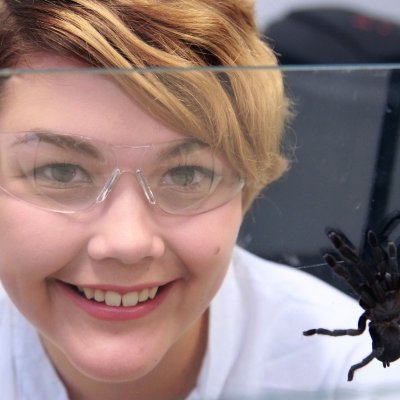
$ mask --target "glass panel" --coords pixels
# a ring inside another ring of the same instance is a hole
[[[174,290],[173,284],[188,273],[199,274],[216,286],[222,284],[208,267],[211,253],[229,256],[240,222],[238,193],[255,193],[259,182],[250,175],[262,171],[269,181],[278,176],[283,165],[272,143],[270,151],[260,149],[266,135],[273,135],[272,119],[278,124],[281,105],[272,94],[282,73],[293,114],[282,145],[283,154],[290,160],[290,168],[281,178],[267,185],[246,214],[237,239],[239,246],[280,266],[268,262],[265,285],[257,283],[259,292],[253,297],[243,292],[243,326],[260,317],[257,303],[248,308],[246,297],[267,301],[266,322],[253,337],[267,336],[269,359],[258,360],[269,372],[265,379],[265,398],[272,399],[382,399],[397,398],[400,387],[400,350],[400,281],[393,253],[387,252],[387,238],[398,246],[400,237],[400,161],[398,156],[400,111],[400,65],[366,66],[208,68],[198,69],[84,70],[0,70],[0,198],[1,216],[5,221],[2,234],[0,278],[9,294],[29,318],[35,313],[26,305],[27,301],[13,285],[33,273],[33,280],[63,281],[72,296],[84,298],[70,287],[79,284],[76,271],[88,268],[81,260],[89,260],[102,271],[99,280],[110,276],[104,266],[120,271],[125,283],[136,284],[137,276],[124,273],[119,265],[140,267],[136,257],[123,247],[128,239],[135,243],[136,220],[153,229],[162,239],[165,253],[142,247],[154,267],[167,266],[166,272],[150,277],[155,282],[162,281],[159,302]],[[353,382],[347,382],[347,370],[372,352],[368,329],[358,335],[335,337],[316,335],[304,337],[302,332],[312,328],[355,329],[363,310],[356,302],[344,300],[329,285],[357,299],[361,294],[367,322],[378,322],[379,330],[394,321],[391,331],[383,332],[384,347],[375,338],[376,358],[383,358],[380,348],[392,346],[389,369],[376,359],[355,371]],[[327,236],[332,230],[343,233],[363,257],[371,250],[365,233],[372,228],[384,246],[383,258],[360,266],[344,262]],[[112,212],[115,235],[126,231],[107,256],[97,246],[103,239],[88,246],[88,236]],[[210,308],[229,326],[231,316],[226,311],[218,293]],[[225,333],[210,331],[209,348],[221,345]],[[58,257],[59,249],[71,241],[71,252]],[[247,264],[237,282],[239,289],[246,279]],[[51,240],[34,249],[32,244],[51,235]],[[329,283],[319,287],[306,273]],[[322,258],[327,251],[335,256],[336,262]],[[43,260],[48,270],[36,274]],[[371,281],[362,281],[362,273],[369,273]],[[290,273],[297,268],[308,278]],[[260,371],[249,371],[248,381]],[[128,205],[135,201],[140,212]],[[243,259],[258,265],[246,254]],[[351,286],[342,277],[348,273]],[[33,315],[33,324],[43,324]],[[211,310],[210,325],[216,324]],[[164,143],[178,140],[179,146]],[[251,345],[242,343],[250,353]],[[20,272],[9,273],[11,267]]]
[[[320,265],[322,252],[331,247],[326,235],[326,230],[339,229],[359,248],[365,247],[365,229],[379,230],[388,216],[398,209],[399,190],[396,182],[399,174],[398,143],[398,127],[400,115],[399,102],[399,82],[400,72],[395,68],[377,66],[331,67],[327,66],[300,70],[295,68],[284,71],[288,93],[292,100],[295,114],[287,134],[292,161],[291,167],[286,176],[266,189],[248,214],[241,231],[241,244],[262,257],[318,273],[327,273],[325,265]]]

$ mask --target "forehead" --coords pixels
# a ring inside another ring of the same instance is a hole
[[[36,54],[30,58],[26,58],[16,67],[34,69],[36,73],[12,76],[6,83],[2,97],[2,102],[0,108],[0,132],[18,132],[41,128],[47,131],[53,131],[87,136],[116,143],[140,144],[178,139],[182,136],[165,126],[145,112],[123,89],[114,79],[107,75],[73,72],[52,74],[48,73],[37,73],[41,69],[73,68],[86,67],[83,63],[58,56]]]
[[[62,56],[57,54],[46,52],[41,52],[37,51],[26,55],[23,55],[17,64],[16,68],[36,70],[48,69],[67,68],[86,68],[91,66],[83,61],[69,57]]]

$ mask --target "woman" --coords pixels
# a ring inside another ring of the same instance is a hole
[[[243,215],[259,191],[286,171],[287,162],[279,149],[288,108],[278,70],[198,70],[206,66],[222,67],[276,65],[274,54],[257,36],[249,1],[182,0],[178,1],[120,0],[28,1],[2,0],[0,18],[0,67],[16,71],[1,79],[0,146],[2,163],[0,205],[0,278],[5,289],[0,298],[0,341],[3,345],[0,366],[6,399],[132,399],[221,398],[260,395],[278,389],[305,390],[332,389],[347,372],[347,360],[317,337],[314,341],[301,337],[302,330],[319,325],[325,312],[323,298],[329,298],[342,310],[354,304],[345,297],[299,273],[260,260],[234,246]],[[137,68],[136,72],[95,73],[92,68]],[[345,311],[339,321],[353,321],[354,313]],[[176,70],[144,70],[148,67],[172,67]],[[307,297],[309,292],[317,297],[315,303]]]

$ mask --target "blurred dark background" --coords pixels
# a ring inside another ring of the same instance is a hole
[[[260,256],[305,270],[339,287],[343,284],[323,263],[322,254],[332,248],[325,234],[327,229],[338,229],[347,235],[361,251],[365,251],[365,229],[379,229],[387,214],[400,208],[400,166],[398,156],[398,140],[400,116],[400,73],[396,66],[387,64],[400,62],[400,27],[395,20],[395,14],[389,19],[357,9],[340,6],[325,5],[298,9],[293,6],[273,21],[266,23],[262,33],[279,56],[281,65],[290,67],[284,71],[287,91],[294,104],[295,116],[288,131],[288,147],[292,165],[286,176],[266,189],[247,215],[240,234],[239,244]],[[273,3],[265,1],[265,10]],[[400,16],[400,5],[395,5]]]
[[[400,22],[400,9],[398,0],[382,0],[378,1],[374,0],[281,0],[277,1],[265,0],[255,0],[255,4],[257,20],[260,30],[264,31],[266,27],[283,18],[293,10],[298,10],[323,7],[334,8],[341,8],[358,11],[362,13],[394,22]]]

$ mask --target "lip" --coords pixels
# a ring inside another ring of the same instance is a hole
[[[104,303],[99,303],[87,299],[76,292],[76,290],[69,285],[60,281],[56,281],[57,288],[80,309],[89,315],[99,320],[114,321],[128,321],[146,317],[159,307],[163,302],[174,284],[174,282],[172,282],[162,286],[155,298],[142,303],[138,303],[136,306],[130,307],[117,307],[109,306]],[[140,287],[136,285],[135,290],[113,286],[84,286],[86,287],[99,288],[109,290],[114,290],[120,293],[125,293],[131,291],[139,291]],[[151,286],[141,286],[141,288],[149,287]]]

